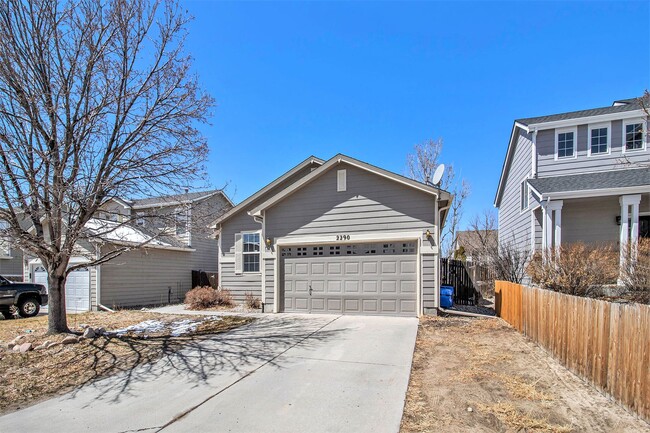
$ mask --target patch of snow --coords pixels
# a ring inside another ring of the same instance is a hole
[[[137,244],[145,244],[161,246],[171,246],[168,243],[155,239],[132,226],[117,222],[93,218],[86,224],[86,228],[90,229],[97,236],[108,241],[116,241]]]
[[[156,320],[147,320],[137,324],[124,328],[112,331],[115,335],[121,336],[129,332],[138,333],[152,333],[159,332],[165,329],[165,325],[163,322]]]
[[[147,320],[131,326],[112,331],[111,333],[118,336],[122,336],[130,332],[140,334],[157,333],[169,328],[171,336],[175,337],[195,331],[200,323],[207,321],[218,321],[223,319],[219,317],[210,317],[198,320],[194,319],[186,319],[174,321],[170,323],[166,323],[156,320]]]

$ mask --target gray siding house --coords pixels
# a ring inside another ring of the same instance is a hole
[[[23,254],[21,250],[13,247],[9,239],[0,238],[0,275],[8,279],[15,281],[22,281],[23,273]],[[0,220],[0,231],[5,228],[6,222]]]
[[[438,307],[438,283],[439,228],[443,224],[451,197],[447,192],[412,180],[347,156],[340,154],[326,161],[310,157],[235,207],[215,222],[219,244],[219,285],[233,293],[238,301],[248,292],[261,299],[266,312],[291,312],[353,314],[373,314],[418,316]]]
[[[95,219],[91,220],[88,227],[102,231],[110,231],[101,241],[81,242],[77,245],[78,253],[71,259],[71,263],[85,263],[103,256],[108,252],[121,247],[136,247],[105,263],[80,269],[69,274],[66,283],[66,305],[69,311],[83,311],[105,307],[130,307],[181,302],[192,283],[191,271],[217,272],[218,248],[217,242],[209,225],[215,218],[232,208],[232,203],[221,190],[214,190],[136,200],[111,199],[106,201]],[[27,257],[24,262],[24,280],[47,284],[47,273],[38,259]]]
[[[637,242],[640,237],[650,237],[650,150],[648,146],[647,124],[648,118],[638,99],[619,100],[607,107],[515,120],[494,203],[498,209],[499,223],[498,231],[500,244],[512,243],[521,249],[546,251],[565,243],[580,242],[595,244],[616,244],[623,255],[626,245]]]

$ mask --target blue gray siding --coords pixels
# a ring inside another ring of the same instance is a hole
[[[432,309],[438,307],[435,296],[436,278],[436,262],[438,259],[438,255],[426,254],[422,255],[421,271],[423,306],[424,309]]]
[[[0,275],[14,277],[13,279],[23,276],[23,254],[21,250],[17,248],[12,248],[10,252],[11,252],[11,257],[4,257],[0,258]]]
[[[522,212],[520,204],[520,186],[522,181],[532,173],[532,153],[531,149],[532,143],[530,134],[522,133],[517,140],[512,161],[506,176],[502,199],[498,210],[499,226],[499,244],[513,243],[519,248],[529,250],[531,243],[531,222],[530,211]],[[532,205],[532,199],[529,194],[529,200]]]
[[[577,125],[578,132],[577,141],[577,158],[572,158],[555,160],[555,129],[541,130],[537,133],[538,171],[538,177],[547,177],[560,175],[577,174],[590,172],[626,168],[622,161],[623,156],[631,162],[647,162],[650,155],[650,150],[622,153],[623,145],[623,120],[611,121],[611,142],[609,155],[600,155],[588,156],[588,124]]]

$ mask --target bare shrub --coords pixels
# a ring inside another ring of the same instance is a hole
[[[612,247],[604,246],[588,246],[582,243],[572,243],[574,244],[563,245],[557,250],[549,250],[545,261],[541,252],[536,252],[527,267],[527,271],[533,282],[546,289],[576,296],[588,296],[597,294],[602,286],[616,283],[618,275],[618,263],[617,254]]]
[[[640,239],[636,250],[636,254],[632,254],[634,250],[630,248],[628,255],[621,268],[621,280],[626,289],[633,291],[650,291],[650,239]]]
[[[257,297],[256,297],[250,292],[246,292],[245,294],[245,298],[244,303],[247,308],[252,309],[260,309],[261,307],[261,300]]]
[[[209,286],[198,286],[186,293],[185,302],[189,307],[190,309],[199,310],[211,308],[217,306],[230,306],[234,305],[233,299],[230,291],[223,289],[215,289]]]
[[[489,265],[493,266],[495,279],[499,280],[508,281],[521,284],[526,276],[526,268],[531,256],[530,249],[518,247],[514,240],[510,242],[503,242],[495,247],[488,250],[490,260]]]

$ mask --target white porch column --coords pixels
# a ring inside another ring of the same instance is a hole
[[[563,205],[563,200],[557,200],[555,201],[549,201],[542,205],[543,213],[543,222],[542,245],[544,257],[548,252],[551,248],[555,248],[558,252],[561,244],[561,212]]]
[[[556,250],[558,250],[561,244],[561,213],[563,205],[563,200],[557,200],[549,203],[550,208],[553,212],[554,216],[554,236],[553,245]]]
[[[627,246],[631,241],[631,248],[632,254],[634,257],[638,243],[639,223],[639,206],[641,199],[641,194],[620,196],[619,200],[621,207],[620,242],[620,263],[622,266],[625,262],[627,254]],[[630,213],[630,206],[631,208],[631,216]]]

